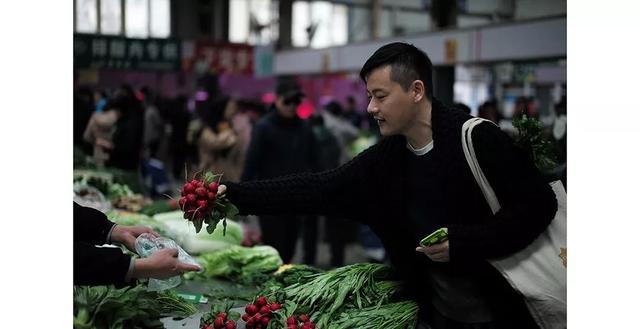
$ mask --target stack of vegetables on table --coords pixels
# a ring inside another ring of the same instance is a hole
[[[284,265],[262,284],[263,288],[250,304],[245,305],[241,321],[250,329],[275,329],[279,328],[294,329],[333,328],[341,329],[346,328],[414,328],[417,322],[418,307],[416,303],[403,297],[402,284],[394,279],[393,271],[389,267],[379,264],[355,264],[328,271],[322,271],[306,265]],[[208,329],[205,324],[202,328]]]
[[[96,189],[107,199],[113,207],[135,212],[141,211],[144,207],[151,203],[151,200],[143,196],[139,190],[135,190],[126,182],[132,182],[132,179],[124,179],[121,177],[127,177],[123,174],[117,175],[113,173],[87,170],[76,170],[74,173],[74,189],[78,196],[78,192],[88,187]],[[81,204],[89,206],[94,206],[94,205],[81,202]]]

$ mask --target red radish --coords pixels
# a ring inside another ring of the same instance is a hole
[[[299,329],[297,325],[298,324],[289,324],[287,328],[288,329]]]
[[[220,318],[217,318],[213,323],[215,329],[220,329],[224,328],[224,319]]]
[[[225,328],[226,329],[236,329],[236,322],[234,320],[230,320],[226,323]]]
[[[225,312],[221,312],[217,314],[218,319],[219,318],[223,318],[221,319],[226,320],[227,316],[227,313]]]
[[[255,303],[258,307],[261,307],[267,305],[267,298],[263,296],[259,296],[261,297],[258,297]]]
[[[196,187],[195,187],[193,183],[188,183],[184,185],[183,189],[187,194],[192,193],[194,192]]]
[[[198,233],[206,223],[208,233],[213,233],[216,227],[214,218],[222,219],[225,224],[227,219],[234,219],[228,217],[234,217],[237,212],[237,208],[231,204],[225,196],[218,196],[217,191],[220,183],[213,181],[222,176],[208,171],[203,173],[196,173],[191,181],[185,183],[181,190],[181,197],[178,206],[184,213],[183,217],[188,220],[194,222]],[[262,305],[257,305],[259,310]]]
[[[254,318],[250,318],[247,322],[246,325],[247,327],[252,326],[254,326],[256,322]]]
[[[246,322],[247,322],[250,317],[250,315],[248,314],[243,314],[242,316],[242,320]]]
[[[261,322],[263,326],[267,326],[269,324],[270,320],[270,318],[268,317],[262,317],[261,320]]]
[[[258,310],[257,306],[253,304],[246,305],[245,312],[251,316],[255,315],[258,311]]]
[[[207,196],[208,191],[203,187],[199,187],[195,189],[195,194],[199,196]]]
[[[310,320],[308,316],[309,315],[303,314],[299,316],[299,320],[303,322],[308,322]]]
[[[290,325],[297,325],[298,322],[296,318],[294,317],[296,316],[291,316],[287,318],[287,324]]]
[[[269,307],[265,305],[260,308],[260,313],[264,315],[265,314],[270,314],[271,312]]]
[[[270,309],[273,311],[276,311],[281,308],[281,305],[277,303],[274,303],[270,305]]]

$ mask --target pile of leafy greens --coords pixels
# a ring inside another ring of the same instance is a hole
[[[147,291],[145,286],[140,285],[133,287],[128,287],[117,289],[111,286],[97,286],[93,287],[83,286],[74,287],[74,329],[105,328],[112,329],[131,328],[162,328],[163,326],[159,319],[166,316],[187,317],[197,312],[196,307],[172,291],[153,292]]]
[[[185,278],[190,279],[196,277],[206,278],[221,277],[229,279],[236,282],[247,284],[258,284],[269,279],[271,273],[277,270],[283,262],[277,250],[270,246],[258,246],[252,247],[232,246],[226,249],[202,255],[198,257],[198,261],[205,269],[202,273],[198,272],[190,272],[185,274]]]

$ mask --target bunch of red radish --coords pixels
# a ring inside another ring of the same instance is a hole
[[[315,329],[315,324],[310,320],[309,316],[305,314],[301,314],[296,318],[295,316],[291,316],[287,318],[287,329]]]
[[[178,204],[184,213],[184,218],[192,221],[203,219],[212,212],[216,204],[217,192],[219,184],[215,182],[208,184],[201,180],[195,179],[183,185],[181,192],[181,197],[178,202]]]
[[[227,313],[225,312],[222,312],[218,313],[217,318],[211,323],[202,327],[202,329],[236,329],[237,325],[235,321],[231,319],[227,319]]]
[[[269,302],[265,296],[259,296],[255,301],[255,303],[249,304],[244,308],[246,313],[242,315],[242,320],[246,321],[246,329],[265,329],[273,317],[273,312],[281,309],[282,305],[278,303],[274,302]]]

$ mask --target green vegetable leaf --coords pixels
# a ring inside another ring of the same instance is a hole
[[[542,172],[547,172],[558,166],[556,158],[551,142],[548,137],[544,135],[542,123],[534,118],[523,116],[524,117],[514,119],[512,124],[517,129],[518,133],[515,142],[515,144],[527,151],[531,156],[537,168]]]
[[[202,228],[203,220],[199,219],[194,219],[193,221],[196,231],[196,233],[199,233]]]
[[[233,311],[229,311],[227,315],[228,318],[233,320],[237,322],[241,317],[241,314],[237,312]]]
[[[218,223],[214,224],[211,222],[209,222],[206,229],[207,231],[207,233],[212,234],[214,231],[217,225],[217,224]]]
[[[232,220],[235,219],[235,218],[239,212],[238,208],[233,204],[229,202],[227,207],[225,210],[225,217]]]
[[[206,172],[204,178],[205,183],[208,184],[209,184],[215,181],[215,176],[214,174],[210,172]]]

